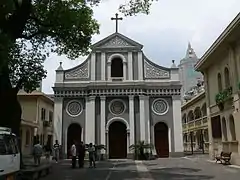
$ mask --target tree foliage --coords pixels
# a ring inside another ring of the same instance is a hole
[[[20,84],[22,82],[26,90],[32,90],[38,85],[40,80],[46,76],[46,71],[43,70],[43,62],[49,54],[53,52],[59,55],[65,54],[69,59],[74,59],[89,52],[89,48],[91,44],[91,39],[94,34],[99,33],[99,24],[93,17],[93,12],[92,7],[104,1],[105,0],[1,0],[0,5],[0,75],[7,66],[9,69],[10,77],[14,85]],[[119,11],[128,16],[136,15],[138,13],[149,14],[149,8],[153,0],[129,0],[127,3],[119,6]]]

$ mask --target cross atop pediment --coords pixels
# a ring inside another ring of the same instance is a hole
[[[118,31],[118,22],[119,20],[123,20],[123,18],[121,16],[119,19],[118,14],[117,12],[115,15],[115,17],[112,17],[111,20],[115,20],[116,24],[116,34]]]

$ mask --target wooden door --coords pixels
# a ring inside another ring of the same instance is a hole
[[[112,159],[119,159],[126,158],[127,156],[127,133],[125,124],[124,124],[121,122],[114,122],[110,125],[109,130],[109,158]]]
[[[74,124],[76,123],[72,124],[68,127],[67,136],[67,157],[70,158],[71,158],[71,147],[74,141],[76,142],[74,143],[80,143],[81,141],[81,133],[82,129],[80,125],[78,124]]]
[[[154,128],[155,142],[155,146],[156,152],[158,156],[158,157],[163,158],[165,157],[169,157],[169,146],[168,131],[168,127],[165,123],[161,122],[160,122],[156,124]]]

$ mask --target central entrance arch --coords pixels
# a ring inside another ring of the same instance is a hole
[[[155,146],[156,152],[158,156],[158,157],[162,158],[167,157],[169,157],[169,144],[168,131],[168,127],[165,123],[161,122],[158,122],[154,127]]]
[[[71,124],[68,128],[67,133],[67,157],[70,158],[71,154],[70,150],[72,145],[74,141],[77,143],[81,142],[82,129],[80,125],[76,123]]]
[[[112,122],[109,127],[109,158],[112,159],[122,159],[127,158],[127,128],[125,124],[119,121],[114,121],[116,122]]]

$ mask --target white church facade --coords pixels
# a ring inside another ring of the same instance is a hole
[[[174,62],[171,68],[162,67],[154,63],[147,58],[142,51],[143,45],[140,44],[117,32],[92,45],[91,52],[84,62],[73,68],[65,70],[60,65],[56,72],[56,81],[53,88],[55,97],[54,116],[54,139],[59,141],[63,148],[63,153],[67,156],[73,141],[82,141],[87,144],[92,142],[94,144],[107,146],[105,154],[109,158],[127,158],[133,156],[128,147],[140,141],[153,144],[155,148],[154,152],[158,157],[183,156],[183,148],[181,116],[181,86],[179,78],[179,71]]]

